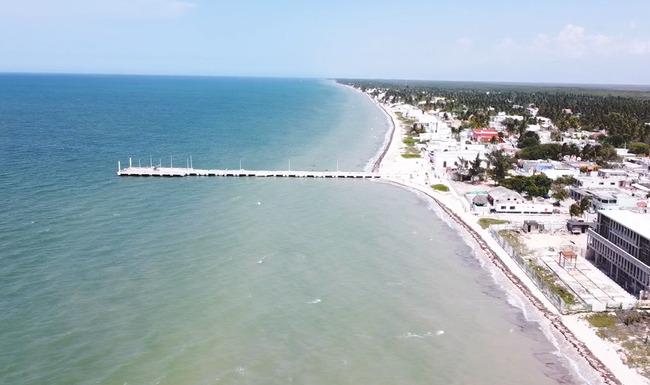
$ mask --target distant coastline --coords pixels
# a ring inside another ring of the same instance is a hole
[[[374,156],[370,158],[364,170],[364,171],[377,172],[394,138],[396,127],[396,123],[392,117],[385,108],[366,93],[354,87],[335,81],[336,84],[361,94],[369,99],[371,103],[378,107],[381,110],[389,124],[389,128],[386,132],[382,144]]]
[[[435,210],[436,214],[456,229],[460,230],[462,237],[466,243],[474,248],[484,258],[490,261],[492,266],[496,268],[501,276],[511,283],[525,299],[527,305],[539,315],[552,333],[554,339],[560,338],[564,341],[562,351],[570,349],[577,357],[565,357],[576,365],[574,359],[579,357],[584,361],[580,366],[583,370],[575,369],[580,375],[590,376],[583,371],[588,367],[591,372],[596,375],[603,384],[623,384],[629,381],[622,382],[614,373],[611,368],[612,362],[604,363],[591,349],[592,343],[576,336],[575,332],[563,322],[563,318],[555,312],[552,306],[544,301],[544,297],[524,282],[514,267],[505,260],[504,253],[496,251],[495,248],[499,248],[488,235],[469,223],[455,203],[456,197],[428,189],[426,184],[400,178],[396,172],[396,176],[385,177],[379,181],[397,186],[422,195],[433,202],[439,210]],[[387,135],[388,142],[383,144],[378,154],[372,161],[372,171],[379,171],[386,166],[387,161],[391,163],[390,174],[409,160],[399,159],[399,141],[395,134],[398,129],[398,124],[382,104],[363,91],[390,120],[392,127]],[[341,84],[358,92],[363,92],[358,89],[347,85]],[[387,157],[390,149],[393,160]],[[556,344],[557,349],[561,348]]]
[[[569,83],[547,82],[520,82],[498,81],[489,81],[431,80],[409,79],[366,79],[367,82],[374,84],[409,86],[424,86],[433,87],[438,86],[447,88],[470,89],[488,89],[492,90],[497,89],[538,89],[546,91],[550,91],[557,90],[566,92],[573,91],[591,93],[601,93],[620,94],[628,96],[636,96],[646,98],[650,98],[650,84],[625,84]],[[346,81],[352,81],[356,79],[337,79],[336,81],[341,84]]]

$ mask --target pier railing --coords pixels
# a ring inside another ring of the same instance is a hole
[[[341,178],[372,179],[381,178],[381,174],[374,172],[348,171],[321,171],[277,170],[250,170],[240,169],[236,170],[224,169],[206,169],[184,168],[160,167],[135,167],[119,168],[118,166],[117,175],[122,176],[153,177],[186,177],[191,176],[214,177],[274,177],[297,178]]]

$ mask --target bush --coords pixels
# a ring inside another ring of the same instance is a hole
[[[443,192],[447,192],[449,191],[449,187],[443,184],[435,184],[431,186],[434,190],[435,190]]]
[[[607,328],[615,326],[616,322],[616,317],[612,315],[605,313],[596,313],[590,315],[586,318],[589,323],[594,327],[601,328]]]
[[[631,142],[628,149],[630,153],[642,155],[649,155],[650,153],[650,145],[640,142]]]
[[[507,220],[505,220],[490,218],[480,218],[478,222],[480,226],[484,229],[488,228],[489,226],[494,225],[504,224],[511,223]]]
[[[403,143],[409,145],[409,146],[414,145],[416,141],[415,140],[414,138],[410,136],[406,136],[403,140]]]

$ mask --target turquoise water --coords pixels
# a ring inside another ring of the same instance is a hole
[[[247,168],[284,168],[290,158],[293,168],[331,168],[361,170],[380,147],[387,124],[379,111],[361,95],[327,81],[271,79],[0,75],[0,251],[0,384],[556,384],[576,381],[534,323],[527,322],[483,269],[455,231],[438,219],[419,196],[389,185],[367,181],[188,178],[179,179],[117,178],[114,173],[118,158],[125,164],[129,155],[148,164],[149,155],[167,165],[171,156],[182,165],[191,153],[196,167],[238,167],[240,158]]]

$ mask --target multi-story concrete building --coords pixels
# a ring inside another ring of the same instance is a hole
[[[588,230],[588,237],[586,257],[629,292],[638,296],[643,290],[646,294],[650,288],[650,215],[623,210],[599,210],[598,215],[596,230]]]

